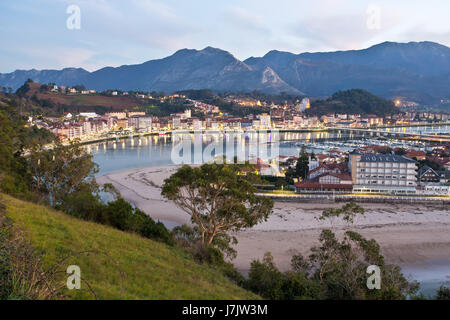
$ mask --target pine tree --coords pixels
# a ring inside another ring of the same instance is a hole
[[[300,151],[298,162],[297,160],[296,169],[296,175],[304,180],[307,178],[309,170],[309,158],[305,146],[302,146],[301,153]]]

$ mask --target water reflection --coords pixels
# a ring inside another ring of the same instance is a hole
[[[95,160],[100,166],[99,175],[126,169],[174,164],[171,158],[174,146],[181,141],[189,141],[193,146],[201,144],[201,151],[192,150],[192,159],[203,159],[201,154],[208,145],[212,144],[223,145],[223,151],[233,149],[235,154],[241,154],[245,152],[247,155],[257,157],[261,155],[260,149],[270,155],[272,150],[277,146],[279,154],[289,156],[293,155],[297,156],[303,144],[309,152],[321,153],[331,148],[335,148],[345,152],[372,142],[363,139],[374,139],[385,135],[378,132],[364,132],[341,130],[336,131],[310,132],[281,132],[274,136],[274,132],[259,132],[253,131],[245,132],[209,133],[201,134],[181,133],[172,135],[131,137],[121,140],[100,142],[86,146],[87,151],[93,154]],[[390,128],[390,130],[397,131],[430,133],[438,131],[450,133],[450,126],[442,126],[417,127],[405,128]],[[399,146],[405,146],[405,142],[388,139],[384,143],[392,147]],[[224,152],[212,152],[212,156],[219,155]],[[415,147],[423,147],[417,143]]]

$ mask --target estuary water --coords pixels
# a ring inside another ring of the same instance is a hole
[[[270,159],[279,155],[286,156],[298,156],[302,145],[306,146],[309,152],[313,151],[317,154],[330,149],[337,149],[343,151],[348,151],[363,145],[377,143],[392,146],[410,146],[420,149],[425,146],[415,142],[405,142],[393,139],[387,139],[381,142],[374,139],[379,135],[349,132],[331,131],[333,132],[319,132],[253,133],[225,134],[221,133],[211,134],[198,134],[182,133],[170,135],[161,135],[145,136],[102,142],[86,145],[86,149],[93,154],[94,160],[99,166],[99,176],[106,174],[128,169],[173,165],[181,162],[192,163],[202,163],[210,160],[217,156],[221,156],[232,151],[231,155],[243,154],[246,159],[257,157]],[[413,278],[419,281],[421,285],[421,292],[429,296],[434,295],[439,286],[443,284],[450,286],[450,258],[421,264],[402,265],[402,270]],[[432,127],[405,128],[404,131],[413,132],[432,133],[438,130]],[[449,132],[449,126],[445,126],[444,131]],[[442,127],[438,131],[442,134]],[[402,130],[400,127],[394,130]]]
[[[386,137],[382,134],[373,132],[368,133],[342,130],[335,130],[327,132],[280,132],[276,131],[235,133],[178,133],[162,135],[145,136],[106,141],[86,145],[87,150],[94,155],[94,161],[100,165],[99,175],[128,169],[178,164],[182,162],[190,163],[202,163],[212,160],[211,157],[227,154],[231,158],[242,154],[246,160],[257,158],[267,160],[279,156],[298,156],[303,144],[309,152],[322,153],[332,149],[347,152],[361,146],[374,144],[397,147],[424,149],[425,145],[419,142],[410,142]],[[433,127],[391,128],[392,131],[432,133],[437,131],[441,132],[449,132],[450,126],[442,126],[437,129]]]

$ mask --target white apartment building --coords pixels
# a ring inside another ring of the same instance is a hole
[[[68,130],[68,139],[70,140],[80,138],[83,136],[83,126],[78,125],[76,126],[70,126]]]
[[[137,131],[140,130],[147,130],[145,131],[151,130],[152,126],[152,117],[144,117],[135,116],[128,118],[128,127],[131,128],[135,128],[133,129]]]
[[[151,130],[152,126],[152,117],[139,117],[139,129],[145,130],[147,131]]]
[[[302,126],[304,124],[304,120],[303,117],[299,116],[294,116],[293,119],[293,121],[295,124],[296,125]]]
[[[202,130],[202,121],[198,119],[194,119],[192,122],[192,123],[193,130],[200,131],[198,130]]]
[[[172,129],[177,130],[175,129],[180,129],[182,128],[181,123],[181,118],[179,117],[174,117],[172,120]]]
[[[128,112],[128,117],[133,117],[137,116],[141,117],[141,116],[143,117],[147,114],[143,111],[131,111],[133,112]]]
[[[83,114],[83,112],[78,115],[80,117],[82,117],[88,119],[90,119],[100,117],[99,115],[94,112],[84,112]]]
[[[259,124],[261,129],[268,129],[272,128],[271,121],[271,116],[267,114],[261,114],[259,118],[260,123]]]
[[[105,116],[108,117],[116,117],[118,120],[127,119],[127,114],[124,112],[108,112],[110,113],[105,113]]]
[[[303,98],[299,106],[299,110],[297,111],[303,112],[310,108],[310,100],[307,98]]]
[[[129,119],[128,117],[127,123],[128,121],[128,126],[129,128],[133,128],[134,130],[138,130],[139,128],[139,117],[130,117]]]
[[[353,192],[360,193],[373,193],[396,194],[415,194],[417,185],[416,170],[416,162],[403,156],[379,154],[362,154],[355,157],[357,161],[352,161],[352,175],[356,183],[353,188]]]
[[[83,134],[86,135],[90,135],[92,133],[92,129],[91,122],[89,121],[83,121],[82,124],[83,130]]]

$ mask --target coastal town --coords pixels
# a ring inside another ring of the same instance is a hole
[[[283,130],[323,130],[331,128],[372,128],[437,124],[447,123],[450,118],[450,114],[443,112],[419,111],[411,108],[411,102],[394,101],[396,107],[401,108],[409,107],[405,112],[390,116],[383,117],[372,114],[365,115],[342,113],[331,113],[320,116],[312,116],[306,112],[312,109],[310,99],[306,97],[289,104],[281,104],[269,103],[247,98],[227,97],[226,101],[245,107],[251,107],[255,109],[262,108],[269,111],[265,113],[250,113],[242,117],[234,116],[223,111],[217,106],[192,99],[180,94],[157,97],[162,102],[168,100],[176,100],[186,108],[183,112],[174,113],[163,117],[153,116],[137,107],[132,110],[115,111],[98,114],[94,111],[77,113],[67,112],[61,117],[45,117],[38,119],[31,117],[28,122],[48,129],[58,136],[65,140],[78,139],[82,141],[99,140],[103,138],[134,134],[166,133],[176,131],[216,131]],[[97,93],[93,90],[61,87],[53,85],[50,91],[71,95],[87,95]],[[102,94],[112,97],[133,95],[141,99],[157,99],[148,93],[134,93],[108,90]]]
[[[450,301],[450,47],[449,0],[436,3],[421,1],[161,1],[4,1],[0,2],[2,41],[0,67],[0,303],[15,313],[21,312],[20,301],[141,300],[146,311],[161,313],[171,319],[232,318],[283,319],[293,316],[355,313],[354,304],[387,304],[406,317],[424,307],[419,301]],[[107,308],[117,314],[114,308],[131,313],[116,302]],[[75,312],[87,314],[81,302]]]
[[[314,143],[305,141],[295,144],[307,148],[307,173],[296,172],[297,164],[300,155],[279,155],[278,158],[253,159],[259,175],[282,180],[284,185],[294,193],[314,195],[320,194],[347,195],[393,195],[450,196],[450,160],[448,136],[439,134],[440,127],[448,124],[450,115],[442,112],[420,112],[398,101],[393,101],[398,108],[409,108],[393,116],[383,117],[374,115],[346,114],[332,113],[321,116],[311,116],[306,112],[311,109],[311,100],[305,97],[294,104],[283,105],[233,96],[228,97],[229,101],[244,107],[269,108],[270,112],[238,117],[225,113],[217,106],[189,98],[181,94],[157,97],[162,101],[175,99],[186,105],[185,111],[162,117],[152,116],[144,111],[134,110],[113,111],[100,114],[93,112],[65,113],[63,117],[48,117],[37,119],[30,117],[30,123],[50,130],[63,141],[78,141],[90,143],[151,135],[162,136],[169,134],[196,133],[210,134],[219,133],[253,133],[273,131],[284,132],[326,132],[336,130],[359,130],[364,133],[377,133],[378,139],[366,139],[353,144],[351,140],[336,142],[325,141]],[[88,95],[96,91],[52,86],[51,91],[74,95]],[[109,91],[103,94],[114,96],[135,95],[140,98],[153,98],[148,94],[117,91]],[[436,132],[421,132],[428,126],[435,126]],[[408,136],[405,128],[416,129]],[[271,191],[277,191],[274,184]],[[396,131],[399,126],[403,130]]]
[[[387,147],[372,145],[363,147],[347,153],[336,150],[330,150],[321,154],[313,155],[314,159],[309,154],[308,171],[305,179],[295,182],[295,191],[302,194],[355,195],[389,195],[406,196],[410,195],[433,196],[450,196],[450,158],[444,148],[436,148],[429,152],[411,149],[406,150],[398,148],[391,150]],[[291,168],[295,168],[297,162],[300,158],[280,156],[282,168],[286,168],[287,163],[292,163]]]

